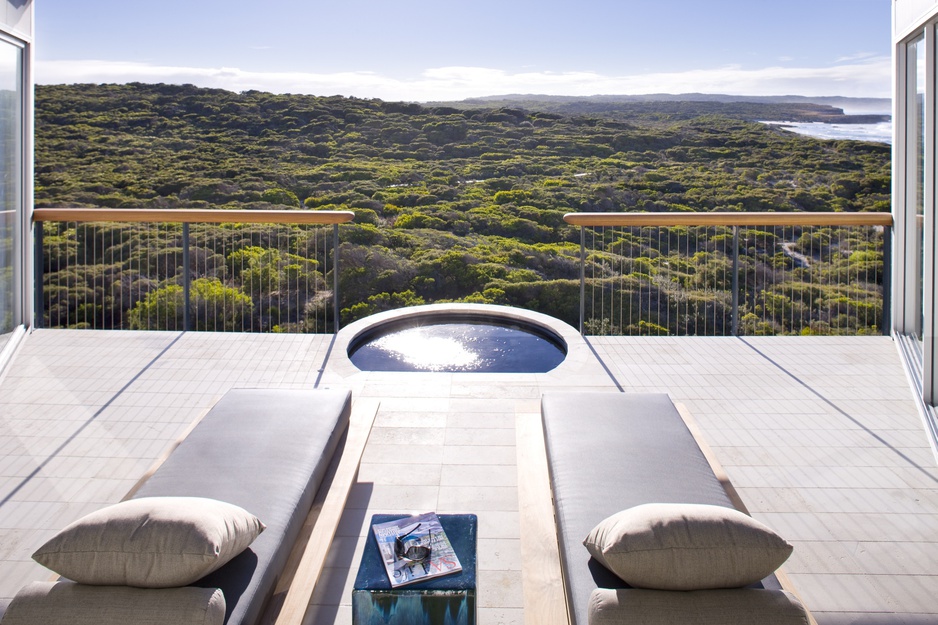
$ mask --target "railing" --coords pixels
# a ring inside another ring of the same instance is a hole
[[[573,213],[565,215],[565,222],[581,227],[580,332],[594,335],[643,335],[836,334],[889,333],[892,216],[887,213]]]
[[[889,296],[891,215],[882,213],[577,213],[565,215],[566,222],[581,227],[580,331],[589,334],[735,335],[740,334],[849,334],[889,332]],[[35,209],[38,326],[73,328],[321,332],[336,332],[339,325],[338,225],[353,220],[354,213],[342,211],[289,211],[94,209]]]
[[[355,213],[343,211],[294,211],[107,209],[61,208],[34,210],[37,326],[70,328],[243,331],[332,332],[338,331],[338,225],[352,220]]]

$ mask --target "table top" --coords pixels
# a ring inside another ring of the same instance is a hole
[[[475,589],[476,583],[477,539],[477,516],[473,514],[439,514],[440,523],[460,562],[462,569],[461,573],[445,575],[428,580],[397,587],[392,587],[380,555],[376,538],[370,528],[375,524],[400,519],[409,516],[404,514],[376,514],[372,517],[360,567],[352,590],[392,590],[396,592],[438,590],[464,590]]]

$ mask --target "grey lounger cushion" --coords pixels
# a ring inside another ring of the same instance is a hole
[[[674,591],[625,589],[596,589],[591,596],[588,618],[590,625],[700,625],[809,625],[805,608],[793,594],[780,590],[755,589],[705,590],[685,592]]]
[[[184,587],[161,589],[145,589],[120,586],[94,586],[61,581],[57,582],[33,582],[22,588],[10,604],[2,620],[3,625],[54,625],[59,624],[80,625],[222,625],[225,614],[225,602],[222,592],[213,588]]]
[[[181,496],[208,497],[237,505],[257,516],[267,527],[247,549],[223,567],[199,581],[197,586],[223,589],[227,608],[228,625],[251,625],[257,621],[277,582],[340,440],[347,429],[351,403],[350,391],[237,389],[228,391],[137,493],[135,497]]]
[[[567,596],[574,625],[586,625],[590,595],[595,588],[624,588],[626,584],[591,557],[582,542],[594,527],[609,516],[631,507],[648,503],[695,503],[734,507],[671,400],[666,394],[629,394],[610,392],[546,392],[542,399],[542,417]]]

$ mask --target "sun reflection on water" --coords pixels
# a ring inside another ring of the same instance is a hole
[[[484,372],[543,372],[551,370],[562,361],[566,353],[558,344],[521,327],[479,322],[444,321],[389,331],[352,348],[348,356],[358,368],[368,371]]]
[[[400,361],[422,370],[435,371],[446,369],[470,369],[480,362],[481,356],[467,346],[464,337],[446,336],[435,336],[427,327],[415,327],[386,335],[374,341],[373,345]]]

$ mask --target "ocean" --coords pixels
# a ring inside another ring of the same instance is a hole
[[[892,122],[888,121],[870,124],[835,124],[816,122],[779,122],[772,121],[763,123],[780,126],[793,132],[825,139],[847,139],[876,142],[888,144],[892,144]]]

